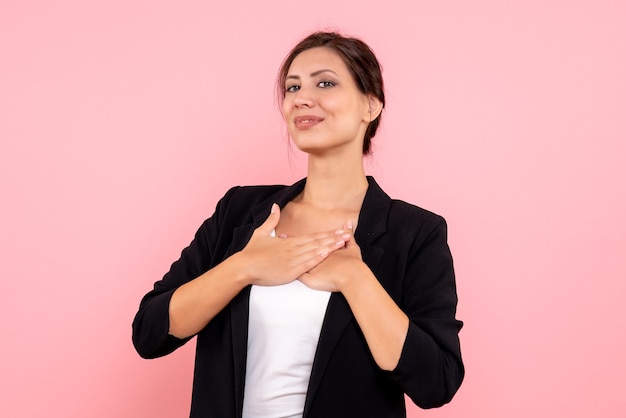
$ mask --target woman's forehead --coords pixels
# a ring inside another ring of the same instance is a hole
[[[323,70],[329,70],[339,74],[349,71],[348,70],[343,60],[337,52],[325,47],[315,47],[304,51],[297,55],[291,64],[287,73],[288,76],[309,76],[315,72],[320,72]]]

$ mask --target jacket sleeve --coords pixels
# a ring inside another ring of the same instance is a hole
[[[408,256],[401,306],[410,319],[409,327],[399,362],[395,369],[387,374],[399,384],[416,405],[422,408],[431,408],[438,407],[450,401],[458,389],[464,377],[464,368],[461,356],[458,334],[462,326],[462,322],[455,319],[457,300],[455,280],[452,259],[447,242],[447,227],[444,219],[435,215],[427,221],[414,240]]]
[[[182,252],[180,258],[172,264],[170,269],[161,280],[155,283],[153,289],[143,297],[132,325],[132,340],[135,348],[142,358],[155,358],[169,354],[187,342],[191,338],[179,339],[169,334],[169,304],[173,293],[180,286],[196,278],[208,270],[217,263],[215,259],[218,255],[216,249],[218,239],[221,233],[220,226],[227,203],[236,188],[233,188],[220,200],[212,217],[206,220],[197,231],[193,240]]]

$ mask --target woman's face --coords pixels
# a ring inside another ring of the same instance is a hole
[[[288,71],[285,83],[285,96],[282,105],[282,112],[290,135],[297,147],[306,153],[321,154],[355,148],[356,152],[362,153],[363,139],[367,126],[372,119],[369,97],[359,91],[350,72],[338,54],[328,48],[318,47],[301,52],[293,61]]]

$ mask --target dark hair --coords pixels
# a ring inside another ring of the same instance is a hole
[[[277,92],[280,101],[284,100],[285,92],[285,82],[290,67],[295,58],[301,53],[306,50],[318,47],[325,47],[337,53],[344,62],[352,75],[359,90],[364,94],[370,94],[380,100],[384,109],[385,103],[384,86],[380,64],[369,46],[359,39],[345,36],[335,32],[316,32],[311,34],[298,43],[285,58],[280,68],[277,83]],[[376,119],[370,122],[365,133],[363,147],[363,154],[368,155],[371,150],[371,139],[375,134],[381,119],[381,114]]]

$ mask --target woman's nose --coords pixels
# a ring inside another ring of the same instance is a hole
[[[294,101],[294,105],[297,107],[313,107],[314,103],[313,97],[309,89],[302,87],[297,91]]]

